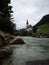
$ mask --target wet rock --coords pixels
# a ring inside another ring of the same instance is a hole
[[[41,38],[49,38],[49,33],[37,33],[39,34],[35,34],[34,37]]]
[[[49,38],[49,33],[44,33],[40,35],[40,37]]]
[[[3,35],[0,35],[0,47],[4,45],[5,43],[5,39]]]
[[[45,60],[38,60],[28,61],[27,60],[26,65],[49,65],[49,59]]]
[[[1,50],[0,48],[0,59],[3,59],[8,57],[12,54],[12,50],[9,48],[10,49],[6,48],[2,48]]]
[[[25,44],[25,42],[20,38],[18,38],[14,40],[9,44]]]

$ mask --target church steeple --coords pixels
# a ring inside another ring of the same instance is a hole
[[[27,20],[26,25],[27,29],[29,24],[28,21],[28,20]]]

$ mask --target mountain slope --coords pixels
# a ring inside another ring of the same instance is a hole
[[[41,20],[34,26],[34,30],[36,27],[37,32],[35,33],[49,33],[49,14],[44,16],[43,16]]]
[[[44,24],[37,27],[38,29],[37,28],[37,33],[49,33],[49,22],[48,24]]]
[[[34,26],[38,26],[49,23],[49,14],[42,17],[42,19]]]

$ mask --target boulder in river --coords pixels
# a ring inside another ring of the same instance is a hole
[[[25,44],[25,42],[20,38],[18,38],[14,40],[9,44]]]

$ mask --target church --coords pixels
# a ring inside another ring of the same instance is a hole
[[[29,31],[27,32],[32,31],[33,28],[31,24],[29,26],[29,23],[27,19],[26,26],[26,30]]]

